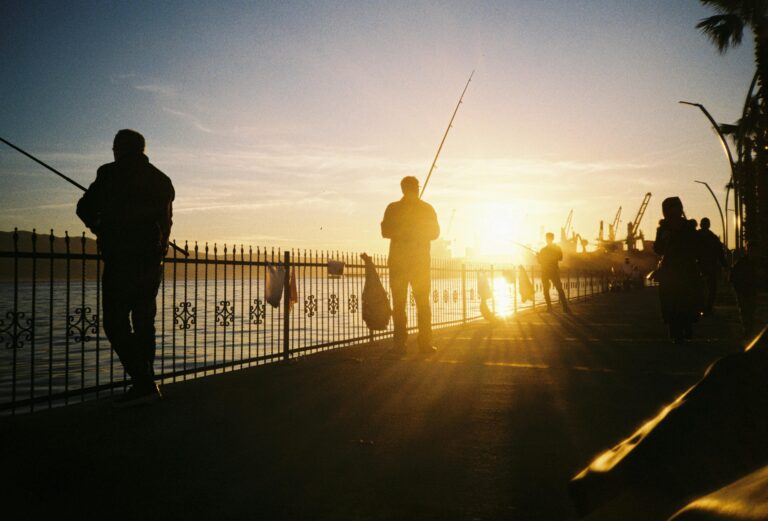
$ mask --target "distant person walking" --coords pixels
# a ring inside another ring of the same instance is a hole
[[[571,312],[560,278],[559,267],[558,263],[563,260],[563,254],[561,248],[554,243],[554,234],[548,231],[545,236],[547,245],[538,252],[537,258],[542,270],[542,283],[544,296],[548,312],[552,311],[550,292],[551,285],[555,287],[558,293],[562,308],[565,313],[570,314]]]
[[[696,232],[699,240],[699,264],[707,289],[707,298],[703,311],[705,315],[711,314],[717,294],[718,284],[722,271],[727,265],[724,249],[723,245],[720,240],[710,229],[710,222],[709,218],[705,217],[700,220],[700,229]]]
[[[400,185],[403,195],[401,199],[388,205],[381,223],[382,237],[390,239],[388,263],[393,305],[394,344],[391,352],[397,354],[406,353],[407,329],[407,321],[406,308],[409,283],[412,289],[417,310],[419,351],[424,354],[430,354],[437,350],[432,345],[431,312],[429,296],[431,284],[430,275],[430,242],[439,237],[440,229],[433,207],[419,198],[419,182],[417,178],[410,176],[402,178]]]
[[[697,319],[700,306],[700,297],[702,283],[698,263],[698,240],[694,221],[685,218],[682,201],[677,197],[669,197],[662,202],[662,209],[664,217],[659,223],[654,244],[654,251],[662,257],[659,269],[656,271],[655,278],[659,283],[659,293],[663,320],[668,325],[671,338],[676,343],[681,343],[692,336],[692,325]]]
[[[77,214],[89,229],[96,234],[104,263],[102,282],[104,331],[132,382],[132,388],[114,402],[114,406],[126,406],[153,401],[161,396],[154,379],[156,297],[162,276],[162,260],[167,251],[172,219],[172,203],[175,193],[170,179],[151,164],[144,153],[145,141],[142,135],[132,130],[120,130],[114,138],[113,151],[115,162],[100,166],[95,180],[77,204]]]

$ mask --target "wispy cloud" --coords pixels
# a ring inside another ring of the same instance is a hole
[[[204,125],[198,118],[191,114],[177,110],[166,107],[162,107],[163,111],[179,118],[185,121],[198,130],[207,133],[211,133],[214,131],[212,129]]]
[[[166,96],[176,96],[178,92],[174,88],[166,85],[158,84],[142,84],[138,85],[133,85],[136,90],[147,92],[154,94]]]
[[[5,214],[20,212],[24,212],[41,210],[64,209],[75,208],[75,202],[71,202],[67,203],[57,204],[37,205],[21,207],[5,208],[0,208],[0,213]]]
[[[110,83],[117,84],[123,83],[127,80],[137,76],[133,73],[125,73],[121,74],[113,74],[109,76]]]

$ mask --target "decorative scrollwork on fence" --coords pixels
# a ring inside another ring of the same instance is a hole
[[[452,295],[452,299],[454,303],[457,303],[459,298],[459,294],[458,290],[453,290]]]
[[[254,299],[253,304],[249,308],[249,320],[251,324],[259,325],[263,323],[265,319],[265,303],[260,299]]]
[[[308,295],[304,301],[304,312],[305,316],[309,317],[313,317],[316,313],[318,308],[317,298],[313,295]]]
[[[228,326],[234,324],[234,308],[233,304],[229,301],[220,301],[216,308],[216,322],[221,326]]]
[[[192,306],[190,301],[184,301],[174,308],[174,321],[178,326],[180,330],[188,330],[192,325],[196,324],[196,308]]]
[[[32,329],[32,323],[31,318],[25,318],[26,314],[23,312],[8,311],[5,315],[5,319],[0,319],[0,342],[5,342],[6,348],[11,349],[19,349],[24,347],[24,341],[31,341]],[[2,340],[7,337],[7,340]]]
[[[349,296],[348,301],[348,312],[351,314],[356,313],[358,310],[358,296],[353,294]]]
[[[97,335],[99,324],[99,319],[98,314],[92,314],[89,320],[88,316],[92,311],[90,307],[84,307],[80,308],[76,308],[73,315],[68,315],[67,328],[67,336],[74,337],[74,342],[88,342],[92,340],[90,334]]]
[[[437,290],[433,290],[432,295],[432,299],[435,304],[439,302],[439,293]]]
[[[444,303],[448,303],[449,301],[449,292],[446,288],[443,292],[443,301]]]
[[[330,294],[328,302],[328,311],[330,315],[336,315],[338,311],[339,307],[339,300],[337,294]]]

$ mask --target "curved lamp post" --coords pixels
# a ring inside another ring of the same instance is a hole
[[[707,118],[718,135],[726,153],[731,172],[730,180],[727,186],[725,201],[726,213],[728,209],[728,198],[731,186],[733,186],[735,175],[735,165],[732,154],[725,137],[713,117],[702,104],[684,101],[678,103],[697,107],[702,111]],[[698,183],[704,184],[708,189],[717,203],[723,225],[724,243],[728,249],[728,229],[725,225],[725,219],[719,201],[707,183],[696,181]],[[734,246],[738,248],[738,243]]]
[[[727,245],[727,229],[725,225],[725,221],[723,212],[720,204],[715,194],[707,182],[701,181],[696,180],[695,183],[703,184],[709,191],[715,201],[720,215],[722,227],[723,227],[726,243]]]

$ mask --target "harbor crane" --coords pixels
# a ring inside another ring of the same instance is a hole
[[[633,222],[627,224],[627,234],[626,243],[628,251],[636,251],[636,242],[640,235],[639,226],[652,195],[649,191],[645,195]]]
[[[571,228],[573,215],[573,209],[571,209],[567,217],[565,224],[561,229],[560,238],[563,243],[567,241],[569,233]]]
[[[620,222],[620,219],[622,211],[622,207],[620,205],[613,221],[609,226],[608,236],[609,235],[608,241],[616,241],[616,231],[618,230],[618,226]]]

